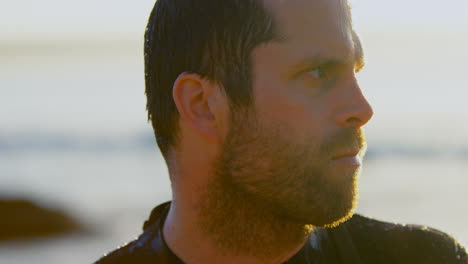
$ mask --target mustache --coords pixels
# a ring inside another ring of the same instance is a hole
[[[348,128],[344,128],[338,131],[334,134],[326,138],[322,144],[321,149],[321,153],[326,153],[327,156],[332,156],[337,153],[344,152],[353,151],[359,149],[361,153],[366,150],[366,142],[364,132],[362,128],[356,128],[350,127]]]

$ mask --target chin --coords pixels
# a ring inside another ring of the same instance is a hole
[[[352,204],[350,205],[346,203],[342,206],[338,208],[334,207],[333,212],[331,208],[327,210],[328,212],[319,213],[314,211],[313,214],[308,217],[310,218],[305,221],[308,225],[312,225],[316,227],[320,227],[327,228],[335,227],[346,221],[351,218],[355,211],[355,205],[354,207],[355,202],[351,202]]]
[[[338,186],[332,187],[335,191],[332,195],[328,196],[328,203],[324,203],[324,207],[322,211],[322,220],[315,226],[322,227],[327,227],[325,228],[335,227],[351,218],[355,212],[359,199],[359,190],[358,186],[359,170],[354,170],[352,174],[351,172],[343,178],[350,180]]]
[[[288,212],[290,217],[301,224],[311,225],[317,227],[335,227],[351,218],[355,211],[358,201],[358,191],[356,178],[351,181],[351,182],[337,186],[332,184],[332,185],[325,186],[320,190],[315,190],[315,193],[309,192],[306,196],[306,200],[298,203],[293,206],[289,205],[289,208],[284,208],[290,212]]]
[[[328,228],[332,228],[337,226],[345,222],[350,219],[353,215],[355,211],[355,208],[351,208],[348,212],[343,215],[340,216],[332,219],[328,219],[328,221],[324,223],[315,226],[317,227]]]

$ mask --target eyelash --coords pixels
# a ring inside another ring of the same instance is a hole
[[[318,75],[321,75],[319,76],[312,76],[316,79],[323,79],[327,77],[327,71],[326,67],[320,66],[318,67],[317,67],[313,69],[306,71],[306,73],[310,73],[314,71],[319,71]]]
[[[313,78],[319,80],[326,80],[334,77],[332,75],[336,74],[340,71],[345,70],[346,65],[339,65],[335,64],[333,65],[325,65],[319,66],[309,70],[305,71],[306,74],[312,75]],[[353,72],[358,73],[361,69],[359,68],[355,68]],[[315,71],[318,71],[317,74],[310,74]]]

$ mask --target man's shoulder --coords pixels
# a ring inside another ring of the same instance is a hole
[[[154,208],[148,220],[144,222],[143,232],[137,239],[107,254],[94,264],[110,264],[137,263],[141,264],[150,263],[154,264],[161,263],[179,263],[176,258],[165,245],[161,230],[161,226],[169,208],[169,203],[164,203]]]
[[[141,263],[145,263],[144,259],[144,255],[142,255],[138,252],[134,252],[133,248],[137,242],[138,241],[133,241],[105,255],[99,260],[94,263],[97,264],[108,264]]]
[[[424,263],[428,264],[433,263],[468,263],[468,257],[465,249],[451,236],[445,233],[435,229],[418,225],[407,225],[385,222],[360,215],[354,215],[345,225],[364,263]]]
[[[150,241],[150,236],[144,232],[139,238],[124,245],[120,247],[105,255],[94,264],[113,264],[136,263],[142,264],[149,263],[156,264],[161,257],[157,254],[162,252],[153,251],[151,246],[154,241]]]

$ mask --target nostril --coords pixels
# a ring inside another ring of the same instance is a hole
[[[361,119],[355,117],[351,117],[347,119],[347,123],[352,125],[355,126],[362,126],[362,122],[363,123]]]

